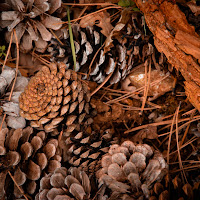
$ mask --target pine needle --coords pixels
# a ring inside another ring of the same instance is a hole
[[[72,53],[74,64],[74,70],[76,70],[76,59],[75,48],[74,43],[72,30],[71,26],[70,17],[69,7],[67,7],[68,20],[68,24],[70,39],[70,41]]]

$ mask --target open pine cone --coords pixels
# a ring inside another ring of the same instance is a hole
[[[0,200],[4,197],[9,197],[9,199],[13,199],[22,197],[23,195],[19,190],[15,184],[11,184],[12,182],[8,173],[9,171],[18,185],[25,194],[33,195],[37,192],[37,182],[43,177],[44,173],[48,173],[52,172],[57,168],[61,168],[61,157],[57,151],[58,141],[52,138],[50,139],[47,138],[47,134],[43,131],[38,132],[37,134],[33,133],[33,127],[27,127],[24,129],[13,129],[9,131],[7,128],[1,130],[0,133],[0,181],[1,179],[0,188]]]
[[[153,47],[149,42],[149,36],[145,36],[144,24],[142,19],[142,15],[138,12],[132,12],[126,10],[122,13],[122,17],[116,25],[116,28],[113,29],[112,40],[111,38],[107,38],[107,49],[105,52],[102,48],[99,52],[94,61],[90,72],[89,67],[93,58],[97,51],[101,46],[101,38],[103,38],[103,43],[106,39],[101,33],[100,30],[97,26],[87,26],[86,28],[82,28],[80,24],[74,24],[72,27],[74,38],[75,50],[77,62],[76,63],[75,71],[79,71],[83,73],[89,74],[92,80],[100,83],[104,81],[107,76],[113,74],[110,78],[110,83],[112,84],[116,83],[125,78],[130,71],[132,67],[137,65],[144,61],[144,57],[149,56],[152,52]],[[73,62],[70,41],[69,33],[67,29],[63,29],[56,32],[57,38],[59,38],[59,41],[53,36],[50,42],[50,44],[47,50],[52,56],[51,61],[63,62],[66,63],[69,69],[73,69]],[[122,29],[118,30],[119,26]],[[88,77],[86,75],[84,78]]]
[[[41,179],[40,184],[40,191],[36,196],[35,200],[45,200],[43,199],[50,200],[78,200],[89,199],[91,190],[90,182],[88,177],[86,173],[76,168],[70,168],[68,171],[66,168],[62,167],[58,169],[57,169],[52,173],[49,174]]]
[[[4,0],[0,5],[2,11],[0,19],[0,26],[3,28],[7,27],[8,31],[6,34],[6,41],[9,43],[12,30],[15,28],[18,42],[20,47],[20,51],[25,53],[29,51],[33,48],[32,43],[34,40],[36,50],[40,52],[44,52],[47,47],[47,41],[51,41],[52,36],[51,32],[47,29],[57,30],[61,28],[62,24],[61,19],[53,16],[52,15],[57,9],[61,7],[61,0],[36,0],[32,1],[22,0]],[[13,35],[12,43],[16,43],[15,37]]]
[[[80,124],[89,124],[93,122],[89,114],[91,114],[90,111],[90,94],[87,85],[81,81],[75,71],[69,70],[65,70],[66,65],[63,63],[56,64],[52,62],[49,67],[43,66],[41,70],[33,77],[31,79],[28,85],[25,90],[21,95],[19,99],[20,103],[20,114],[26,119],[31,121],[31,126],[39,129],[43,129],[47,132],[51,132],[55,130],[61,122],[66,125],[66,132],[70,133],[74,130],[80,130]]]
[[[19,97],[20,95],[24,90],[28,83],[28,78],[22,76],[18,70],[16,81],[14,82],[16,70],[5,65],[4,69],[1,69],[0,78],[0,100],[1,98],[0,104],[0,108],[4,111],[3,113],[7,115],[5,119],[5,124],[4,122],[3,128],[5,128],[8,126],[15,129],[20,128],[24,128],[26,124],[26,122],[24,118],[20,116],[19,111]],[[13,85],[15,83],[12,94],[10,101],[9,102],[9,98]],[[0,115],[0,125],[2,121],[2,118]]]
[[[103,156],[101,162],[102,168],[97,172],[98,182],[101,187],[101,192],[98,199],[106,198],[106,196],[109,196],[109,199],[127,199],[131,200],[138,199],[149,199],[153,193],[149,191],[156,183],[161,181],[166,173],[167,169],[167,165],[161,153],[154,151],[150,146],[146,144],[142,144],[134,145],[134,143],[130,141],[124,141],[120,146],[116,144],[112,145],[109,150],[108,154]],[[160,195],[166,199],[167,194],[164,190]]]

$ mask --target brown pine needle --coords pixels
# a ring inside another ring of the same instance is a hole
[[[21,193],[24,197],[26,200],[28,200],[28,199],[20,187],[17,183],[14,178],[10,172],[9,170],[8,173],[16,186]]]

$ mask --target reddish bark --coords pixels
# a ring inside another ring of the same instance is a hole
[[[150,30],[154,35],[154,41],[155,45],[159,51],[164,53],[168,59],[169,63],[178,70],[179,70],[185,79],[185,88],[186,94],[192,104],[200,111],[200,65],[199,67],[200,59],[200,37],[195,31],[194,27],[188,24],[187,20],[185,16],[180,10],[177,5],[167,1],[163,0],[135,0],[138,7],[144,14],[146,22]]]

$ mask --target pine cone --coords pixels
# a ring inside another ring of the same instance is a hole
[[[119,82],[122,78],[123,80],[129,72],[133,65],[136,66],[142,62],[143,57],[147,56],[152,52],[148,52],[142,53],[146,48],[152,44],[148,43],[149,37],[145,36],[145,32],[143,26],[142,17],[140,13],[126,14],[126,18],[122,23],[120,20],[121,25],[120,27],[124,25],[124,28],[121,30],[116,30],[116,35],[113,34],[112,38],[112,42],[109,40],[109,50],[105,53],[103,49],[99,52],[91,68],[91,73],[89,70],[89,66],[95,54],[101,45],[101,38],[103,38],[103,43],[106,39],[100,32],[99,27],[95,26],[88,26],[85,28],[81,28],[79,24],[74,24],[72,27],[74,38],[75,49],[77,61],[76,64],[75,71],[79,71],[83,73],[89,74],[92,80],[100,83],[104,81],[109,74],[113,73],[110,79],[111,84]],[[54,36],[47,50],[52,56],[51,61],[55,61],[62,62],[66,63],[69,68],[73,70],[73,62],[69,34],[67,29],[61,29],[56,34],[59,39],[59,42]],[[110,43],[114,44],[112,48]],[[86,75],[84,78],[88,77]]]
[[[12,89],[14,83],[15,73],[15,69],[5,66],[0,75],[0,97],[1,101],[0,102],[0,108],[1,108],[3,112],[2,114],[7,114],[6,121],[4,128],[8,126],[15,129],[20,128],[24,128],[26,124],[25,119],[19,115],[19,98],[20,94],[24,91],[24,89],[28,83],[28,78],[24,77],[19,73],[17,75],[16,81],[13,90],[12,95],[10,101],[8,101],[9,99],[10,93]]]
[[[160,182],[163,178],[166,173],[167,169],[167,165],[161,153],[154,151],[150,146],[146,144],[142,144],[134,145],[134,143],[130,141],[124,141],[121,146],[115,144],[111,146],[107,155],[103,156],[101,162],[102,168],[97,173],[98,181],[100,186],[104,185],[101,189],[103,193],[98,197],[102,198],[102,196],[108,195],[109,188],[111,192],[110,195],[110,199],[145,199],[143,198],[149,199],[151,196],[150,188],[151,189],[153,185],[154,187],[156,182]],[[165,191],[163,190],[164,194],[159,194],[166,196]]]
[[[1,182],[0,187],[0,200],[4,196],[10,196],[10,199],[18,198],[22,197],[22,194],[14,183],[14,190],[12,187],[12,180],[9,179],[8,170],[12,174],[16,182],[24,192],[33,195],[37,192],[37,183],[43,175],[44,173],[48,173],[52,172],[57,168],[61,168],[61,158],[57,150],[58,142],[56,139],[52,139],[48,140],[47,135],[44,131],[38,132],[37,134],[33,133],[33,128],[29,127],[24,128],[26,129],[13,129],[9,131],[7,128],[1,130],[0,133],[0,178]]]
[[[103,154],[107,153],[110,145],[118,143],[118,138],[116,135],[114,130],[112,129],[103,130],[103,127],[99,127],[95,129],[91,126],[82,132],[69,134],[65,132],[64,131],[62,141],[64,142],[63,147],[63,159],[65,162],[67,161],[73,166],[77,167],[82,170],[83,170],[89,175],[95,175],[96,171],[100,169],[100,160]]]
[[[36,128],[43,129],[47,132],[51,132],[55,130],[61,122],[67,126],[66,132],[71,132],[74,130],[80,130],[80,124],[88,124],[92,122],[92,120],[89,116],[90,110],[90,94],[88,90],[87,85],[80,80],[78,76],[75,71],[69,70],[65,70],[65,64],[61,63],[57,65],[53,63],[49,66],[51,67],[43,66],[42,69],[33,77],[32,77],[24,93],[22,93],[19,100],[20,102],[20,114],[26,119],[31,120],[31,126]]]
[[[53,16],[52,15],[57,9],[61,7],[61,0],[37,0],[33,1],[13,0],[3,0],[5,2],[0,4],[0,8],[1,6],[3,11],[1,14],[0,22],[0,26],[3,28],[7,27],[9,32],[6,32],[6,41],[9,43],[12,30],[15,28],[18,41],[21,51],[25,53],[30,51],[33,48],[32,43],[34,40],[36,50],[40,52],[44,52],[47,47],[47,41],[51,41],[52,35],[48,29],[58,30],[62,26],[61,19]],[[14,35],[11,42],[16,43]]]
[[[88,177],[86,173],[76,168],[70,168],[68,171],[66,168],[62,167],[58,169],[57,169],[52,173],[48,174],[47,176],[42,178],[40,182],[40,191],[36,196],[35,200],[45,200],[43,199],[52,200],[78,200],[89,199],[91,190],[90,182]]]

